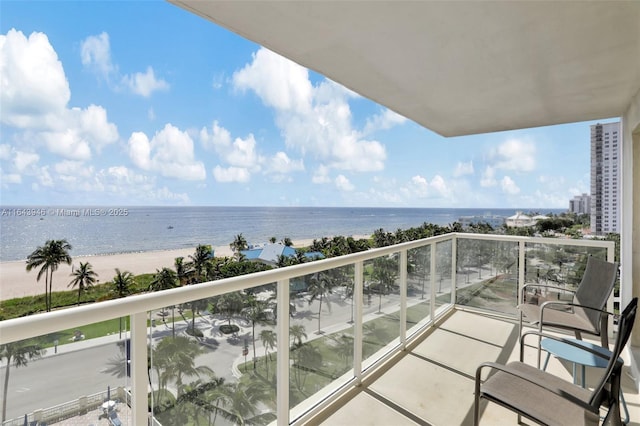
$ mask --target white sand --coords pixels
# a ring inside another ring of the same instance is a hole
[[[145,273],[153,273],[164,267],[169,267],[173,268],[175,257],[183,257],[188,260],[188,256],[194,254],[195,248],[190,249],[184,249],[108,255],[86,256],[78,256],[73,259],[73,265],[77,266],[81,262],[89,262],[96,273],[101,283],[111,281],[115,275],[115,269],[118,268],[122,271],[128,271],[135,275]],[[0,301],[18,297],[31,296],[44,293],[44,275],[39,282],[36,279],[39,269],[34,269],[30,272],[26,272],[26,261],[0,262]],[[53,291],[60,291],[70,290],[69,285],[72,265],[61,264],[58,269],[53,275]],[[232,256],[233,254],[229,246],[213,247],[216,257]],[[303,247],[308,246],[312,243],[313,239],[294,241],[294,247]],[[369,238],[366,236],[354,236],[354,238]]]

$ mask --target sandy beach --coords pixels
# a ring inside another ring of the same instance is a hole
[[[53,291],[60,291],[70,290],[68,285],[71,280],[70,276],[72,265],[78,266],[79,262],[89,262],[97,274],[100,283],[111,281],[115,274],[115,269],[118,268],[122,271],[128,271],[136,275],[144,273],[152,273],[164,267],[173,267],[175,258],[184,257],[187,261],[189,255],[193,255],[196,247],[189,249],[183,249],[107,255],[81,256],[73,257],[73,265],[61,264],[53,276]],[[0,301],[20,297],[31,296],[44,293],[44,276],[38,283],[36,279],[39,269],[35,269],[30,272],[26,272],[26,260],[0,262]],[[232,256],[233,253],[228,245],[224,246],[213,247],[216,257]],[[314,239],[294,241],[293,247],[302,247],[309,246]],[[364,235],[357,238],[369,238]]]

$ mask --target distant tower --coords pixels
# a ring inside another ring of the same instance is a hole
[[[621,143],[620,122],[591,125],[591,232],[597,235],[619,232],[620,208],[619,204],[620,196],[620,159]]]
[[[569,210],[571,213],[582,214],[591,214],[591,198],[589,194],[583,193],[582,195],[576,196],[571,200],[569,202]]]

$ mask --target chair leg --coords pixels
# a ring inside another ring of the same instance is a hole
[[[479,387],[480,389],[480,383],[476,383],[475,395],[474,400],[474,417],[473,424],[474,426],[478,426],[479,424],[479,408],[480,398],[479,394],[480,392]]]

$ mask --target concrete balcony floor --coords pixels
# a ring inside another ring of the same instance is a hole
[[[473,425],[474,381],[476,367],[482,362],[489,361],[504,363],[519,359],[518,322],[455,309],[431,331],[409,347],[383,368],[371,375],[362,384],[308,423],[312,425],[374,425],[378,426],[425,425]],[[516,414],[495,404],[483,402],[481,409],[481,425],[495,426],[502,425],[517,425]],[[628,354],[622,353],[625,360],[623,390],[630,413],[630,425],[640,425],[640,398],[628,373]],[[567,380],[572,381],[572,364],[551,357],[547,370]],[[587,385],[596,382],[601,369],[587,368]],[[525,361],[533,366],[536,362],[536,349],[525,348]],[[524,418],[523,424],[534,424]],[[534,345],[536,338],[529,338]],[[542,352],[542,361],[547,352]]]

